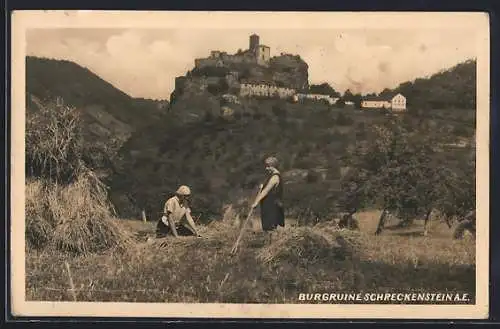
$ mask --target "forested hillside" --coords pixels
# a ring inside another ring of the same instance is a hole
[[[284,175],[287,210],[289,216],[295,216],[307,221],[326,216],[336,211],[341,176],[346,167],[347,150],[357,141],[368,139],[371,126],[388,121],[388,117],[380,113],[335,109],[323,104],[295,104],[277,100],[254,100],[242,104],[234,116],[207,116],[188,125],[176,125],[174,116],[168,125],[160,124],[134,135],[124,146],[120,154],[120,165],[114,178],[112,188],[113,200],[124,216],[138,214],[142,207],[153,216],[157,216],[165,199],[181,184],[192,185],[194,196],[194,208],[204,218],[220,216],[224,204],[238,204],[241,200],[252,196],[264,173],[262,161],[266,156],[275,155],[281,160],[280,168]],[[420,122],[425,121],[433,127],[441,127],[437,132],[453,139],[460,137],[469,137],[473,124],[467,117],[456,117],[455,123],[437,119],[428,120],[417,116],[408,116],[405,120],[409,127],[418,127]],[[468,127],[464,131],[455,127]]]
[[[423,110],[430,109],[475,109],[476,103],[476,60],[469,60],[425,78],[417,78],[416,80],[402,83],[398,87],[391,91],[386,89],[384,92],[399,92],[406,96],[410,108]]]

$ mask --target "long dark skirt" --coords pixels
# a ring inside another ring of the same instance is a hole
[[[156,232],[156,236],[157,238],[161,238],[165,237],[169,235],[173,236],[173,233],[169,226],[165,225],[160,219],[157,224]],[[187,236],[194,235],[188,228],[181,224],[177,224],[179,225],[176,225],[176,230],[179,236]]]
[[[284,227],[284,209],[280,206],[274,202],[269,202],[263,201],[261,204],[261,217],[262,227],[264,231],[268,231],[273,230],[280,226]]]

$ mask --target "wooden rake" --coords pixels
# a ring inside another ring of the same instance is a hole
[[[253,213],[254,209],[255,208],[251,207],[248,214],[246,219],[241,227],[239,235],[236,241],[231,250],[231,254],[236,254],[236,251],[237,253],[239,243],[243,235],[245,229]],[[262,184],[259,189],[259,191],[256,196],[254,202],[256,201],[259,194],[262,190],[263,188]]]
[[[231,254],[236,254],[236,251],[237,253],[239,243],[243,235],[245,229],[253,213],[254,208],[252,207],[249,212],[247,217],[242,226],[240,230],[240,232],[236,241],[231,250]]]

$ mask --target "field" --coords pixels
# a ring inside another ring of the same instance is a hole
[[[41,251],[28,251],[26,259],[26,300],[67,301],[163,302],[282,303],[299,303],[297,297],[299,292],[445,292],[468,293],[472,298],[469,303],[474,303],[475,277],[475,243],[473,239],[453,240],[451,230],[443,222],[433,222],[430,234],[424,237],[421,221],[408,228],[398,228],[395,221],[387,223],[387,230],[380,236],[373,236],[377,223],[379,211],[359,213],[360,231],[337,230],[334,221],[327,221],[314,226],[298,227],[289,219],[287,227],[269,236],[261,232],[257,218],[249,225],[237,255],[231,256],[230,251],[239,231],[238,223],[229,218],[200,227],[204,238],[146,239],[154,231],[155,223],[136,220],[120,220],[119,224],[137,235],[137,240],[125,251],[112,250],[105,253],[86,256],[73,256],[45,249]],[[76,289],[71,291],[70,276]],[[68,263],[71,274],[65,269]]]

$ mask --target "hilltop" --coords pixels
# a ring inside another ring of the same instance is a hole
[[[239,50],[234,54],[229,54],[224,51],[212,50],[207,58],[198,58],[194,60],[194,67],[183,76],[175,77],[175,89],[172,93],[170,99],[172,104],[171,110],[180,114],[183,120],[195,120],[208,113],[217,116],[220,112],[221,95],[228,94],[239,97],[244,85],[262,85],[277,89],[281,88],[296,92],[306,92],[309,88],[307,63],[298,55],[282,53],[278,56],[270,57],[270,47],[260,44],[259,35],[251,35],[249,41],[249,48],[245,50]]]
[[[78,108],[83,115],[86,125],[84,131],[89,142],[109,143],[111,139],[116,140],[118,147],[136,131],[164,117],[168,103],[164,101],[141,99],[134,98],[121,91],[86,68],[70,61],[34,57],[28,56],[26,60],[26,102],[28,113],[60,98],[65,104]]]
[[[387,89],[381,92],[381,95],[401,93],[405,96],[410,107],[423,110],[428,109],[476,109],[476,60],[468,60],[451,67],[443,70],[425,78],[420,78],[402,83],[397,87],[391,90]]]

